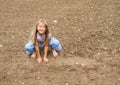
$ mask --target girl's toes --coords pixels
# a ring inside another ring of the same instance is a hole
[[[53,52],[53,56],[56,57],[58,56],[58,54],[55,50],[51,51]]]
[[[36,57],[36,53],[33,53],[31,56],[31,58],[35,58]]]

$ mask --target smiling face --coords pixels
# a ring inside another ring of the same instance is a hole
[[[46,30],[45,25],[44,23],[39,23],[37,29],[39,33],[40,34],[44,34]]]

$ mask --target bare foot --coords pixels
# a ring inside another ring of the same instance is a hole
[[[54,50],[52,50],[53,56],[56,57],[58,56],[58,53]]]
[[[61,56],[64,56],[64,54],[63,50],[61,50],[57,53]]]
[[[39,62],[37,63],[42,63],[42,60],[39,56],[37,60]]]
[[[35,58],[36,57],[36,53],[34,51],[33,54],[32,53],[31,58]]]
[[[49,59],[48,58],[44,58],[44,62],[47,63],[49,62]]]

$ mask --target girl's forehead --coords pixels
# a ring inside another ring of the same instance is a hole
[[[40,21],[39,26],[45,26],[45,24],[41,22]]]

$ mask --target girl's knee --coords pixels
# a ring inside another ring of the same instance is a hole
[[[56,45],[59,45],[59,42],[56,38],[52,37],[50,40],[49,44],[50,46],[54,45],[58,46]]]
[[[34,45],[33,45],[29,43],[28,43],[25,45],[25,49],[34,49]]]
[[[29,43],[28,42],[25,46],[27,56],[28,55],[29,55],[33,53],[34,51],[34,45],[33,45]]]
[[[53,37],[52,37],[49,43],[50,46],[54,49],[58,51],[59,51],[63,48],[62,47],[60,43],[59,40]]]

